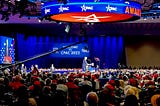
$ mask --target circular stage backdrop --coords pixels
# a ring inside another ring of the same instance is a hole
[[[87,0],[89,1],[83,0],[79,1],[79,0],[72,1],[70,0],[70,1],[66,3],[60,2],[61,3],[54,1],[56,2],[47,2],[42,5],[42,17],[46,18],[47,19],[56,21],[75,22],[115,22],[120,21],[135,20],[140,18],[141,14],[141,6],[139,3],[133,2],[126,2],[119,0],[115,0],[110,1],[104,0],[99,0],[98,2],[94,2],[94,0]]]

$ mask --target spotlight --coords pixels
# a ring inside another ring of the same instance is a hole
[[[71,24],[72,23],[68,24],[65,26],[65,32],[68,33],[70,32]]]
[[[87,23],[87,25],[94,25],[94,23]]]
[[[62,23],[63,22],[55,21],[58,25],[61,25]]]
[[[91,23],[91,25],[94,25],[94,23]]]
[[[38,22],[42,22],[39,18],[38,21]]]
[[[68,33],[70,29],[70,26],[68,25],[66,25],[65,32],[67,32]]]
[[[39,17],[38,20],[38,22],[42,22],[43,21],[43,17]]]
[[[143,18],[143,20],[147,20],[147,18]]]
[[[60,25],[63,23],[61,22],[57,23]]]

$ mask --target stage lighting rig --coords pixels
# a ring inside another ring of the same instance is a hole
[[[11,3],[10,2],[2,1],[1,1],[0,5],[1,3],[0,7],[0,11],[2,16],[1,19],[2,20],[8,21],[9,19],[9,17],[11,13]]]
[[[1,20],[8,21],[11,15],[13,15],[13,16],[17,14],[19,14],[19,18],[22,18],[23,16],[28,17],[29,20],[31,16],[32,17],[40,17],[41,15],[41,4],[40,0],[38,3],[38,1],[36,2],[32,2],[28,0],[0,0],[0,14],[2,15]]]
[[[19,18],[20,18],[25,15],[25,9],[26,9],[28,5],[26,4],[28,4],[28,0],[20,0],[18,3],[17,1],[18,5],[17,3],[17,8],[20,14]]]

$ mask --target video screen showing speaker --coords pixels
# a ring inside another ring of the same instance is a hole
[[[88,57],[89,55],[89,51],[88,44],[87,43],[83,43],[75,45],[59,51],[57,51],[55,50],[57,50],[66,46],[71,45],[71,43],[55,43],[53,47],[53,51],[56,51],[55,53],[52,54],[53,57],[64,58],[79,58]]]
[[[15,42],[14,38],[4,36],[0,36],[0,64],[13,64],[15,61]]]

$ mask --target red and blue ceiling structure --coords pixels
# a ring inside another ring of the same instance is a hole
[[[71,0],[65,3],[63,2],[54,1],[52,2],[46,2],[42,4],[42,17],[50,20],[66,22],[78,22],[82,23],[89,22],[115,22],[119,21],[136,20],[140,18],[141,16],[141,6],[139,3],[131,1],[117,0],[98,0],[96,3],[95,0]]]

